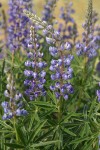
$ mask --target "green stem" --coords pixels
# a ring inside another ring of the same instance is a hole
[[[17,143],[18,141],[18,136],[16,128],[16,118],[15,115],[13,121],[15,134],[16,138]]]
[[[62,115],[62,99],[60,99],[58,103],[58,122],[60,122]]]
[[[83,74],[83,86],[86,80],[87,74],[87,58],[85,54],[84,56],[84,60],[83,64],[84,62]]]

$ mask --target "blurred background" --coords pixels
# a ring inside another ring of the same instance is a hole
[[[73,19],[75,19],[78,26],[79,33],[83,32],[82,31],[82,22],[83,24],[85,19],[87,8],[87,6],[88,0],[58,0],[56,9],[55,10],[54,14],[56,18],[56,20],[60,21],[59,14],[60,16],[60,7],[63,6],[64,6],[65,2],[68,2],[66,1],[71,2],[69,1],[73,2],[73,8],[74,8],[76,12],[73,17],[75,18]],[[46,0],[33,0],[34,8],[35,11],[38,16],[39,14],[40,18],[43,10],[43,8],[45,4]],[[93,0],[93,6],[94,10],[98,13],[98,17],[100,18],[100,0]],[[8,0],[0,0],[0,1],[3,5],[3,8],[6,12],[7,15],[8,7]]]

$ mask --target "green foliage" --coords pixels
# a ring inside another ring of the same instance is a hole
[[[2,150],[11,148],[13,150],[17,149],[30,150],[52,150],[50,149],[59,150],[81,150],[86,150],[86,149],[90,150],[95,149],[93,150],[98,150],[98,137],[100,134],[100,118],[99,120],[100,112],[100,105],[97,101],[95,94],[97,87],[97,82],[99,81],[99,77],[95,73],[95,68],[91,68],[92,62],[87,66],[86,70],[84,70],[84,59],[77,57],[74,53],[74,59],[72,63],[72,66],[74,70],[74,77],[71,82],[76,86],[74,87],[75,91],[74,93],[67,102],[62,100],[60,103],[56,98],[54,94],[48,90],[47,92],[47,96],[40,98],[36,101],[29,101],[27,97],[23,96],[23,100],[28,111],[28,115],[25,117],[19,117],[6,121],[0,120],[0,149]],[[16,84],[18,88],[23,92],[25,88],[21,85],[24,80],[22,72],[24,71],[24,63],[26,59],[24,55],[20,55],[17,53],[14,61],[13,72],[16,78]],[[6,81],[6,74],[4,70],[11,66],[9,59],[10,59],[10,54],[8,59],[2,61],[1,64],[1,88],[1,101],[5,100],[3,93],[5,89]],[[46,89],[50,84],[48,81],[46,87]],[[60,104],[63,106],[59,108]],[[1,115],[2,117],[2,110]],[[48,76],[49,79],[49,73]],[[44,58],[47,59],[49,58]]]

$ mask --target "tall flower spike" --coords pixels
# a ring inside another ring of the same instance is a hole
[[[29,39],[29,26],[28,28],[29,22],[28,24],[29,20],[24,14],[23,16],[23,9],[29,10],[32,11],[31,9],[32,7],[32,0],[9,0],[9,20],[8,35],[8,41],[7,45],[10,50],[12,51],[19,50],[23,45],[23,48],[27,48],[27,46]]]
[[[2,3],[0,3],[0,35],[4,33],[3,32],[2,30],[4,25],[3,17],[3,14]],[[0,37],[0,43],[2,41],[1,36]]]
[[[97,54],[98,46],[97,41],[95,37],[95,22],[96,24],[95,20],[95,16],[93,12],[92,4],[92,0],[89,0],[88,9],[88,11],[85,23],[83,25],[84,31],[82,35],[82,43],[77,43],[76,45],[77,55],[83,55],[88,58],[87,60],[92,58],[96,56]]]
[[[51,60],[51,62],[50,71],[54,73],[52,74],[51,75],[51,80],[52,80],[54,84],[51,85],[50,88],[53,92],[54,91],[56,98],[59,99],[62,97],[66,100],[68,99],[68,95],[73,93],[73,88],[70,82],[70,80],[72,77],[73,70],[70,65],[71,65],[71,61],[73,60],[73,56],[69,54],[70,49],[71,51],[71,47],[70,43],[66,42],[65,45],[62,41],[62,37],[61,39],[60,34],[59,32],[54,30],[55,31],[51,30],[52,34],[51,37],[46,37],[46,39],[47,43],[53,45],[49,47],[49,51],[52,56],[55,58]],[[48,25],[46,29],[48,30]]]
[[[46,65],[45,61],[42,61],[43,53],[40,52],[40,47],[37,41],[38,41],[38,37],[36,33],[36,29],[35,28],[31,26],[30,31],[30,43],[28,45],[29,49],[30,47],[30,52],[28,52],[27,57],[28,55],[28,59],[25,63],[25,65],[28,69],[27,68],[24,72],[24,74],[27,78],[24,82],[24,84],[27,88],[25,92],[25,94],[31,99],[29,100],[34,100],[38,97],[40,96],[44,96],[46,93],[45,89],[44,88],[44,83],[46,82],[45,78],[46,72],[42,69],[46,67]]]
[[[52,80],[54,84],[51,85],[50,88],[53,92],[54,91],[56,98],[59,99],[61,98],[61,96],[66,100],[68,99],[68,95],[73,93],[73,88],[70,82],[69,82],[72,77],[73,70],[70,65],[71,65],[71,60],[72,62],[73,56],[68,54],[67,55],[67,51],[64,47],[62,51],[62,46],[63,46],[65,45],[61,45],[60,47],[56,45],[55,47],[51,47],[50,45],[49,50],[52,56],[56,58],[51,60],[51,64],[50,69],[53,73],[51,76],[51,80]],[[54,49],[56,49],[56,53],[55,51]]]
[[[7,39],[7,29],[6,31],[7,27],[6,18],[5,12],[2,7],[2,3],[0,3],[0,59],[4,57],[5,52],[4,52]],[[3,36],[2,37],[2,35],[3,35]]]
[[[2,27],[2,23],[3,25],[2,18],[2,12],[1,7],[2,9],[2,4],[0,2],[0,36],[2,33],[2,29],[1,31]],[[1,47],[2,42],[1,44],[2,40],[0,37],[0,49],[2,46]],[[0,53],[0,59],[2,55]]]
[[[73,70],[70,65],[73,58],[73,55],[70,55],[69,52],[71,50],[71,46],[70,43],[67,42],[66,44],[62,42],[62,37],[60,37],[60,33],[57,31],[53,29],[52,25],[47,25],[47,23],[43,21],[35,15],[30,13],[31,12],[25,12],[28,17],[33,20],[33,22],[40,26],[41,25],[43,29],[44,30],[46,31],[46,40],[48,44],[53,45],[49,47],[50,54],[55,58],[51,60],[51,64],[50,69],[53,73],[54,72],[51,76],[51,80],[52,80],[54,84],[51,85],[50,88],[53,92],[54,91],[56,98],[59,99],[62,97],[66,100],[68,99],[68,95],[73,93],[73,87],[70,82],[70,80],[72,77]]]
[[[1,7],[2,9],[2,4],[0,2],[0,29],[2,26],[2,14]],[[1,33],[1,29],[0,31]]]
[[[53,24],[54,15],[53,15],[55,7],[57,0],[47,0],[47,2],[44,7],[43,14],[43,18],[42,19],[43,21],[47,21],[49,24]]]
[[[14,79],[13,75],[10,73],[8,73],[7,82],[8,82],[6,88],[7,88],[4,93],[5,97],[9,98],[9,100],[7,101],[2,102],[1,106],[2,106],[4,110],[4,114],[2,118],[4,119],[2,120],[7,120],[13,118],[15,116],[23,116],[27,115],[27,111],[23,108],[22,95],[22,94],[18,92],[20,91],[16,91]]]
[[[87,30],[88,34],[91,32],[92,28],[92,21],[93,7],[93,0],[88,0],[88,7],[86,19],[87,26]]]
[[[65,24],[61,24],[60,22],[59,26],[58,31],[62,34],[63,38],[64,41],[68,41],[68,40],[73,43],[73,46],[75,44],[78,34],[77,28],[77,24],[76,24],[74,19],[73,19],[71,15],[76,12],[75,11],[72,7],[73,5],[73,4],[71,1],[70,3],[66,2],[64,7],[61,7],[61,11],[60,18],[63,19],[64,23]]]

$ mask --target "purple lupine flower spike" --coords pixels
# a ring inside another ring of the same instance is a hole
[[[35,28],[31,26],[30,31],[30,43],[28,45],[30,49],[30,53],[29,51],[27,55],[28,56],[28,60],[25,62],[25,66],[28,68],[24,71],[24,75],[26,76],[26,80],[24,81],[24,85],[25,85],[27,89],[26,88],[25,94],[31,99],[29,100],[34,100],[39,96],[43,96],[47,93],[46,92],[44,88],[44,83],[47,81],[45,80],[46,72],[42,69],[45,68],[47,65],[45,61],[42,61],[43,53],[40,52],[40,48],[38,42],[37,44],[38,38],[38,37],[36,33],[36,29]]]
[[[65,7],[61,7],[61,11],[60,18],[63,19],[64,23],[65,24],[61,24],[60,22],[58,30],[62,35],[64,41],[66,42],[67,41],[72,42],[73,46],[75,45],[78,34],[77,27],[77,23],[76,25],[74,18],[73,20],[72,14],[75,13],[75,10],[72,8],[73,4],[72,2],[68,3],[69,2],[65,3]]]
[[[20,91],[16,91],[14,79],[13,75],[10,73],[8,73],[7,82],[8,82],[6,88],[5,92],[4,93],[5,97],[9,98],[9,101],[5,101],[1,103],[1,107],[2,106],[4,110],[4,114],[2,118],[3,120],[7,120],[13,118],[15,116],[23,116],[27,115],[27,111],[24,109],[22,99],[22,94],[18,92]]]
[[[70,51],[72,47],[70,43],[69,42],[63,43],[62,42],[62,37],[61,37],[59,32],[57,31],[53,31],[52,28],[48,30],[48,28],[47,26],[45,30],[52,32],[52,35],[48,37],[47,35],[46,40],[48,44],[52,44],[53,45],[49,47],[49,50],[50,54],[55,58],[51,60],[50,71],[54,73],[52,74],[51,75],[51,81],[52,79],[54,84],[51,84],[50,89],[50,90],[54,92],[57,99],[60,99],[62,97],[66,100],[68,99],[68,95],[73,93],[74,91],[72,86],[70,82],[69,82],[73,75],[73,69],[71,67],[71,62],[73,59],[73,55],[70,55],[69,52]]]
[[[92,1],[90,0],[88,6],[88,12],[87,17],[85,23],[81,26],[83,26],[84,32],[82,34],[82,42],[77,42],[76,44],[76,48],[77,52],[76,52],[78,56],[81,55],[85,55],[89,60],[94,57],[97,56],[97,50],[98,50],[100,46],[99,42],[100,44],[100,34],[99,34],[100,32],[98,32],[100,28],[96,27],[96,23],[98,20],[97,14],[96,12],[92,10]]]
[[[56,0],[47,0],[47,2],[44,7],[43,16],[42,20],[48,22],[49,24],[53,24],[54,15],[53,14],[56,2],[58,1]]]
[[[29,21],[28,17],[26,17],[23,13],[23,9],[25,9],[31,11],[32,7],[32,0],[9,0],[9,18],[8,22],[9,20],[8,35],[8,40],[7,47],[12,51],[18,50],[22,47],[26,49],[29,41]]]

